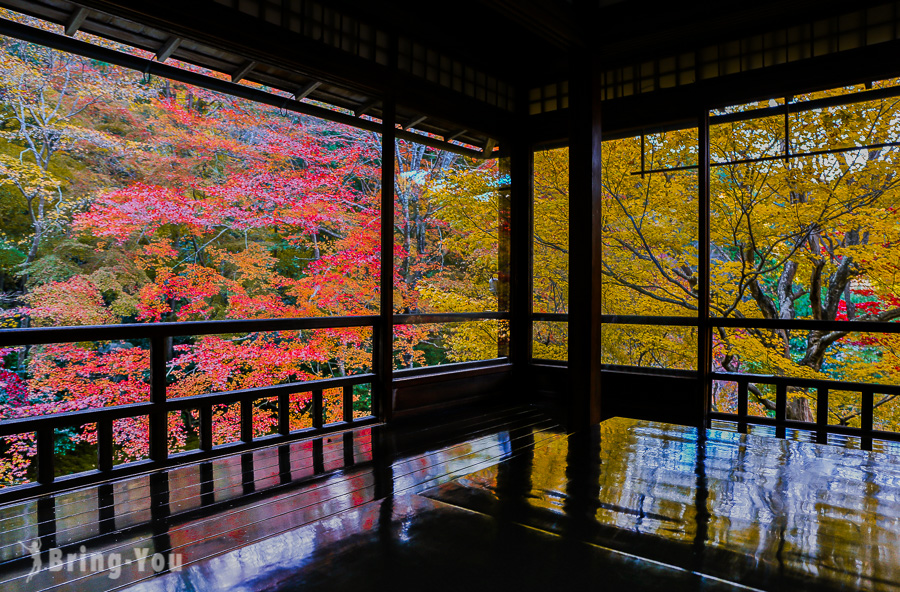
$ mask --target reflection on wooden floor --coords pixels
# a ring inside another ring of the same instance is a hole
[[[508,407],[389,429],[380,426],[244,454],[0,508],[0,590],[233,590],[486,589],[557,589],[577,585],[627,590],[846,589],[892,590],[900,587],[900,457],[792,441],[620,419],[607,420],[592,432],[566,436],[552,418],[533,407]],[[29,577],[34,564],[27,548],[40,540],[42,569]],[[54,571],[47,569],[55,547],[66,555]],[[161,565],[181,568],[154,573],[151,561],[156,552]]]
[[[518,445],[508,439],[509,428],[525,429],[539,440],[553,437],[558,424],[532,408],[499,408],[479,415],[451,416],[410,428],[389,431],[380,426],[270,448],[16,504],[0,507],[0,590],[114,590],[155,575],[148,560],[140,563],[135,559],[159,553],[166,557],[166,565],[181,563],[185,572],[189,566],[311,523],[321,523],[329,517],[398,492],[420,490],[496,461]],[[27,581],[34,562],[24,545],[31,545],[40,540],[43,569]],[[56,571],[50,571],[50,549],[61,548],[64,564]],[[108,565],[111,557],[123,563],[111,572]],[[92,570],[91,560],[104,569]],[[82,570],[82,554],[88,567]]]
[[[604,421],[593,433],[571,438],[535,450],[533,459],[520,456],[426,491],[424,496],[483,514],[506,519],[715,578],[765,590],[900,590],[900,468],[899,456],[716,430],[699,432],[694,428],[619,418]],[[526,464],[530,478],[511,479],[503,473],[515,473],[516,464]]]

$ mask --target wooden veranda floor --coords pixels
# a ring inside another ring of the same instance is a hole
[[[614,418],[588,432],[567,436],[551,416],[534,407],[510,406],[438,417],[389,429],[383,425],[270,448],[0,507],[0,590],[253,590],[472,589],[535,590],[587,585],[594,589],[653,590],[822,589],[895,589],[900,587],[900,551],[895,542],[900,529],[900,459],[891,455],[778,439]],[[35,541],[40,541],[40,569],[35,570]]]

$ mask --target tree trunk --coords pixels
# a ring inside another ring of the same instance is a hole
[[[814,423],[815,421],[807,398],[803,397],[794,397],[796,398],[788,399],[786,407],[786,419]]]

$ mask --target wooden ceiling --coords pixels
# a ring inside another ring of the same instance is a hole
[[[407,136],[476,156],[497,156],[494,147],[518,131],[531,88],[570,79],[572,59],[589,53],[606,69],[638,64],[821,18],[886,3],[882,0],[858,0],[852,4],[830,0],[760,0],[754,3],[710,1],[671,3],[650,3],[626,0],[457,0],[447,3],[428,3],[417,0],[374,1],[368,0],[80,0],[0,0],[0,5],[77,30],[138,47],[155,54],[157,63],[172,58],[231,75],[233,82],[252,81],[305,100],[294,107],[320,114],[307,103],[311,99],[341,108],[348,123],[365,116],[380,118],[383,98],[393,93],[397,102],[397,119]],[[321,26],[332,27],[338,37],[324,38]],[[392,51],[400,57],[384,58],[375,54]],[[368,42],[371,56],[359,49]]]

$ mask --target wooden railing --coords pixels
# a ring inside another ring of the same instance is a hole
[[[377,410],[384,408],[379,400],[385,390],[377,361],[380,344],[381,316],[364,316],[182,322],[0,330],[0,348],[91,341],[147,339],[150,345],[150,396],[147,402],[90,409],[0,421],[0,437],[34,432],[36,443],[36,481],[0,489],[0,503],[28,496],[99,483],[106,480],[194,462],[254,448],[372,424],[383,420]],[[349,328],[372,327],[372,373],[173,398],[166,396],[166,375],[172,337],[182,336]],[[55,476],[54,430],[96,423],[97,435],[97,469],[64,476]],[[114,421],[122,419],[149,416],[149,459],[116,465],[114,461]],[[171,453],[168,448],[168,413],[199,410],[199,448]],[[484,320],[507,320],[508,312],[455,313],[392,315],[392,324],[438,324]],[[213,408],[221,404],[238,404],[240,413],[240,441],[216,446],[213,436]],[[253,404],[262,399],[276,399],[277,433],[258,437],[253,434]],[[290,423],[290,395],[311,392],[311,427],[292,430]],[[325,423],[323,391],[342,388],[342,417],[340,421]],[[371,415],[353,418],[353,386],[371,384]],[[476,371],[483,364],[498,360],[451,365],[454,371]],[[430,369],[417,369],[417,373],[445,371],[442,366]]]
[[[365,327],[372,327],[373,333],[378,332],[378,316],[336,317],[192,322],[0,330],[0,347],[130,339],[148,339],[150,344],[150,396],[147,402],[90,409],[0,421],[0,437],[34,432],[36,439],[36,482],[0,489],[0,503],[25,496],[95,483],[111,478],[182,464],[252,448],[262,443],[273,444],[374,423],[379,419],[372,415],[360,418],[353,418],[353,386],[363,384],[373,384],[377,375],[370,373],[168,399],[166,392],[166,378],[170,340],[175,336]],[[56,429],[80,426],[96,422],[97,436],[97,469],[60,477],[55,476],[54,434]],[[118,419],[149,416],[149,459],[114,465],[113,422]],[[199,410],[199,449],[171,454],[168,447],[168,413],[189,410]],[[213,409],[215,405],[237,403],[240,407],[240,441],[216,446],[213,437]],[[260,437],[253,435],[253,408],[256,401],[269,398],[277,399],[277,433]],[[312,395],[311,415],[312,427],[290,430],[290,395],[306,392]],[[323,407],[323,390],[342,388],[343,414],[341,421],[326,424]],[[379,390],[372,388],[372,410],[378,409],[375,398]],[[373,335],[373,343],[377,343],[377,335]]]
[[[712,380],[737,383],[737,413],[710,411],[709,419],[736,422],[738,431],[746,434],[749,424],[774,426],[776,437],[785,437],[786,429],[791,428],[815,432],[816,442],[825,444],[829,442],[829,434],[859,437],[861,449],[872,450],[873,439],[900,440],[900,433],[874,429],[874,411],[878,402],[890,397],[900,396],[900,386],[817,379],[809,379],[778,376],[715,372],[710,375]],[[859,427],[829,423],[829,394],[831,390],[860,392],[860,401],[858,415],[860,422]],[[787,400],[788,388],[816,390],[815,421],[810,422],[787,418]],[[775,387],[775,417],[749,414],[749,384],[760,385],[771,385]]]

